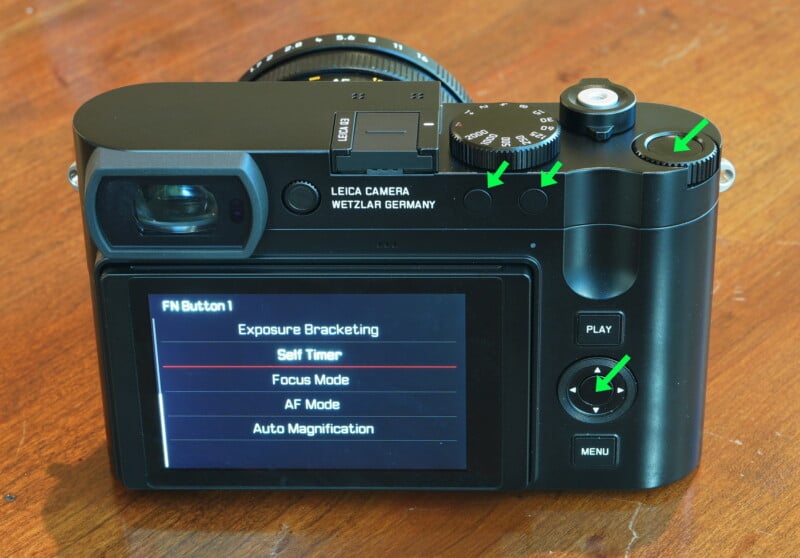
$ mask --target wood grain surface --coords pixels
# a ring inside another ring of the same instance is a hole
[[[794,0],[657,2],[647,0],[527,2],[342,1],[324,2],[163,0],[159,2],[65,0],[19,2],[0,2],[0,513],[0,556],[662,556],[800,556],[800,303],[800,7]],[[703,457],[697,473],[671,486],[653,491],[580,493],[218,492],[149,493],[126,491],[114,480],[108,467],[88,284],[78,200],[65,178],[72,154],[71,117],[79,105],[96,94],[121,85],[150,81],[233,80],[268,51],[309,35],[344,31],[366,32],[398,39],[427,53],[452,71],[476,100],[555,101],[563,89],[582,77],[606,76],[633,89],[641,100],[680,105],[706,115],[724,132],[726,156],[737,166],[737,184],[721,197]]]

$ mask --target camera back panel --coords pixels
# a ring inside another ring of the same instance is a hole
[[[560,103],[441,104],[437,83],[258,83],[148,84],[111,91],[86,103],[75,116],[76,147],[94,295],[109,438],[116,470],[125,485],[136,488],[247,487],[255,488],[584,489],[650,488],[675,481],[695,469],[700,453],[719,172],[703,150],[722,147],[718,130],[709,124],[689,165],[677,164],[660,144],[695,127],[701,116],[670,106],[630,102],[624,115],[579,108],[568,94]],[[488,173],[503,181],[490,189]],[[543,187],[545,173],[556,183]]]

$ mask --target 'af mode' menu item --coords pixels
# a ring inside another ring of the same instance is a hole
[[[164,462],[166,468],[295,469],[466,469],[466,417],[465,294],[264,294],[198,295],[150,294],[149,298]]]

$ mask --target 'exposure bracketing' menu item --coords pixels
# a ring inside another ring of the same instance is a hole
[[[466,469],[466,414],[465,295],[449,294],[313,294],[149,295],[164,461],[166,468],[337,469]]]

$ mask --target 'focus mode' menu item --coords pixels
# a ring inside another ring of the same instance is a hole
[[[466,469],[466,419],[465,294],[271,294],[201,295],[149,294],[164,465],[168,468],[359,469]]]

